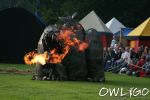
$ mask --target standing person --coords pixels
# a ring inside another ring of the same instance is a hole
[[[117,44],[116,38],[117,37],[113,36],[113,39],[112,39],[110,47],[114,48],[115,44]]]

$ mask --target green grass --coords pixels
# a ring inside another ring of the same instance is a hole
[[[30,70],[35,66],[33,65],[18,64],[10,64],[0,63],[0,68],[12,68],[12,67],[16,68],[20,70]]]
[[[102,87],[111,88],[111,89],[115,88],[119,88],[123,87],[126,92],[129,88],[136,87],[141,89],[146,87],[147,88],[150,90],[150,78],[128,77],[130,76],[114,74],[110,73],[106,73],[106,82],[104,83],[83,82],[69,81],[35,81],[31,80],[31,75],[27,74],[29,75],[7,74],[0,74],[0,100],[117,100],[150,100],[150,92],[146,97],[142,97],[141,99],[141,96],[137,98],[135,97],[129,98],[131,97],[120,98],[122,97],[111,97],[109,96],[101,97],[98,95],[99,91]],[[28,67],[30,66],[22,65],[18,65],[21,67]],[[15,67],[15,66],[18,68],[17,64],[12,66]],[[0,65],[4,67],[3,65],[4,64]],[[23,69],[25,68],[20,68]]]

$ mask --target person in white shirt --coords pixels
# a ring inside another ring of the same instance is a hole
[[[119,73],[123,71],[121,70],[126,71],[127,71],[130,63],[130,58],[129,47],[124,48],[126,49],[122,48],[122,54],[120,59],[116,61],[116,65],[113,69],[113,72],[118,73],[119,71]]]
[[[114,48],[116,43],[117,43],[116,38],[115,40],[115,36],[113,36],[113,39],[112,39],[110,47]]]
[[[129,47],[126,47],[124,52],[122,53],[121,58],[122,59],[127,63],[130,64],[130,58]]]

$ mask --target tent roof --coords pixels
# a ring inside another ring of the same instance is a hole
[[[125,26],[119,21],[114,17],[110,20],[110,21],[106,23],[106,25],[110,30],[111,32],[115,33],[119,31],[120,31],[121,28],[125,28]]]
[[[85,31],[92,28],[98,31],[99,32],[106,32],[111,33],[111,32],[106,26],[103,22],[97,15],[94,11],[91,11],[88,15],[83,18],[79,23],[82,25],[85,30]]]
[[[120,31],[123,35],[124,36],[128,36],[128,34],[134,29],[132,28],[120,28],[122,29],[114,34],[115,35],[117,36],[120,35]]]
[[[150,18],[149,18],[141,24],[128,34],[128,36],[150,36]]]
[[[0,52],[0,63],[23,63],[23,56],[28,52],[37,48],[37,43],[45,27],[45,25],[32,13],[22,8],[17,8],[8,8],[1,11],[0,12],[0,32],[1,36],[0,41],[1,45]]]

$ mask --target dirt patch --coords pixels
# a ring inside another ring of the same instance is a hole
[[[0,73],[5,73],[18,74],[31,74],[33,72],[30,70],[20,70],[14,67],[10,67],[6,68],[0,68]]]

